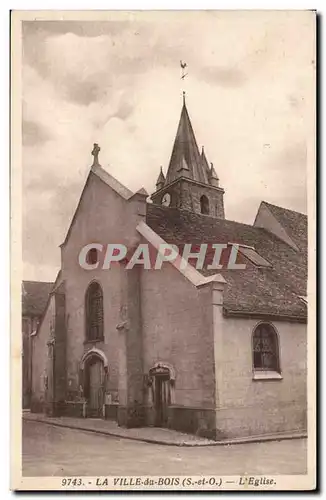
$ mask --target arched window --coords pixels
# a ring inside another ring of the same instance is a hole
[[[207,197],[208,196],[202,195],[200,199],[200,201],[201,213],[204,214],[208,215],[209,213],[209,201]]]
[[[253,335],[253,358],[254,370],[263,370],[280,372],[279,353],[278,339],[277,334],[273,326],[267,323],[260,323],[255,329]]]
[[[86,293],[85,307],[86,315],[86,336],[87,340],[96,340],[103,339],[103,294],[101,286],[96,282],[92,282],[89,286]]]

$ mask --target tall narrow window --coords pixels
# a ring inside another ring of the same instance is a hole
[[[98,340],[103,339],[103,294],[101,286],[96,282],[92,282],[89,286],[86,293],[86,302],[85,306],[86,314],[86,336],[87,340]]]
[[[209,201],[207,197],[208,196],[202,195],[200,199],[200,201],[201,213],[204,214],[208,215],[209,213]]]
[[[261,323],[256,328],[253,334],[253,358],[254,370],[263,370],[280,372],[278,339],[277,334],[273,326],[267,323]]]

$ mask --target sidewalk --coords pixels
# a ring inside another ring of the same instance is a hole
[[[90,418],[56,417],[49,417],[40,413],[32,413],[23,411],[23,420],[39,422],[56,426],[63,427],[96,433],[104,435],[156,444],[171,446],[184,446],[189,447],[227,445],[240,443],[269,441],[276,440],[305,438],[307,434],[302,432],[282,433],[260,436],[253,436],[246,438],[239,438],[220,441],[215,441],[189,434],[182,433],[174,430],[162,428],[150,427],[134,428],[130,429],[119,427],[115,421]]]

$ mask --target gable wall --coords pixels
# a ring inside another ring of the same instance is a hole
[[[121,289],[121,277],[118,264],[109,270],[102,270],[104,252],[98,270],[86,270],[81,268],[78,261],[79,252],[84,245],[95,242],[105,245],[109,243],[124,243],[128,245],[138,237],[135,231],[137,220],[141,218],[138,202],[126,201],[94,175],[91,175],[88,185],[85,190],[67,242],[62,248],[62,275],[66,285],[67,343],[67,379],[69,398],[72,399],[77,395],[80,382],[80,362],[84,353],[94,347],[103,351],[109,362],[109,371],[107,389],[114,401],[118,396],[118,363],[119,336],[116,327],[120,319]],[[104,320],[104,342],[85,342],[85,294],[89,285],[94,279],[101,284],[103,292]]]

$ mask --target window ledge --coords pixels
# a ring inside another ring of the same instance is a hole
[[[101,339],[88,340],[88,339],[83,342],[85,344],[83,345],[88,344],[92,344],[104,342],[104,338],[99,338]]]
[[[255,371],[253,374],[253,380],[282,380],[283,378],[283,376],[279,373],[275,371]]]

